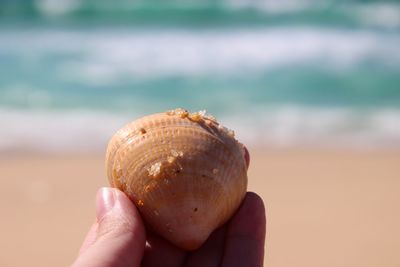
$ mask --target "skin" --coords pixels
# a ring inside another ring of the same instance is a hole
[[[126,195],[117,189],[104,187],[98,191],[96,199],[96,220],[89,231],[81,247],[78,257],[72,266],[77,267],[155,267],[159,266],[168,267],[218,267],[240,267],[244,266],[257,267],[263,266],[264,248],[266,229],[265,207],[262,200],[256,193],[248,192],[241,206],[231,220],[226,224],[213,232],[204,245],[197,250],[189,252],[178,248],[167,241],[146,229],[138,211]],[[246,149],[245,157],[249,165],[249,155]]]

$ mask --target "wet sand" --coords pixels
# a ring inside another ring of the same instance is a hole
[[[308,149],[280,150],[251,151],[251,166],[249,172],[249,190],[254,191],[261,195],[266,203],[268,221],[266,254],[265,265],[269,267],[291,266],[310,267],[314,266],[337,267],[400,266],[400,234],[400,151],[323,151]],[[1,253],[0,266],[68,266],[76,255],[83,237],[94,219],[94,196],[99,187],[107,184],[105,175],[102,155],[52,156],[19,155],[7,156],[3,154],[0,158],[0,193],[1,197],[0,208],[2,212],[0,223],[1,234],[0,243]]]

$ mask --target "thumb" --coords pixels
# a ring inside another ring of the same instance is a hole
[[[72,266],[75,267],[123,267],[128,266],[139,267],[142,258],[145,245],[145,232],[143,224],[137,209],[126,195],[117,189],[111,188],[102,188],[97,192],[96,203],[96,221],[90,230],[82,246],[78,257]]]

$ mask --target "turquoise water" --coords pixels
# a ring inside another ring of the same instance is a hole
[[[226,125],[236,130],[237,136],[249,145],[285,146],[302,145],[361,147],[400,147],[400,4],[393,2],[371,1],[198,1],[188,5],[181,1],[113,1],[66,1],[38,0],[34,1],[1,1],[0,6],[0,127],[0,151],[21,150],[71,151],[79,150],[90,151],[103,149],[109,136],[122,125],[135,117],[180,106],[193,110],[205,109],[216,116]]]
[[[194,0],[190,1],[174,0],[159,1],[155,0],[118,0],[114,1],[102,0],[2,0],[0,8],[1,19],[5,22],[10,22],[16,24],[50,24],[55,25],[92,26],[96,25],[147,26],[200,27],[260,27],[268,25],[292,25],[296,24],[340,27],[388,29],[399,30],[400,25],[398,16],[399,6],[397,1],[391,1],[351,0],[347,1],[339,0],[250,0]]]

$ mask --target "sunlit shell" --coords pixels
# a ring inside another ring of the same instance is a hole
[[[186,250],[196,249],[201,246],[212,232],[227,221],[237,209],[244,197],[247,186],[247,169],[244,154],[244,148],[234,137],[233,131],[221,126],[212,116],[208,116],[203,112],[190,113],[182,109],[178,109],[170,111],[147,116],[132,122],[125,126],[114,135],[109,143],[106,156],[106,165],[108,178],[111,185],[124,191],[137,206],[147,224],[156,232],[174,244]]]

